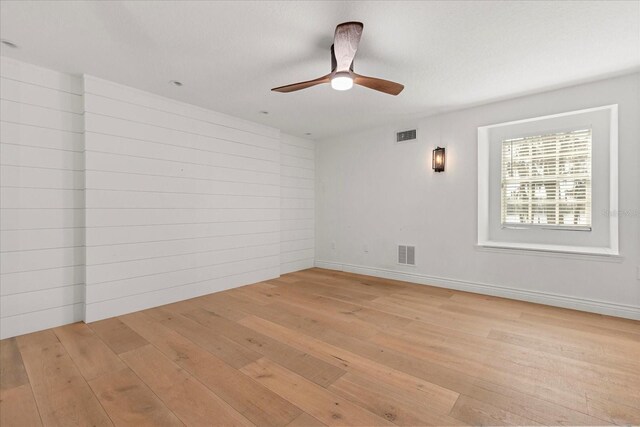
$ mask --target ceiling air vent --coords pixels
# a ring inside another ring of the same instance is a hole
[[[398,263],[404,265],[415,265],[415,246],[398,245]]]
[[[399,143],[407,142],[416,140],[417,138],[417,132],[416,128],[411,130],[399,131],[396,134],[396,142]]]

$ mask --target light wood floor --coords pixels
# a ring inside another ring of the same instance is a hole
[[[1,427],[39,425],[195,425],[321,426],[326,425],[579,425],[640,424],[640,322],[413,284],[312,268],[273,280],[86,325],[79,323],[1,341]]]

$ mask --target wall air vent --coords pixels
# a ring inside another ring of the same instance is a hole
[[[399,143],[408,142],[413,141],[417,139],[417,129],[413,129],[411,130],[398,131],[396,134],[396,142]]]
[[[398,245],[398,263],[404,265],[415,265],[415,246]]]

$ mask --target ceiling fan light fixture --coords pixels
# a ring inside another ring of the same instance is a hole
[[[350,90],[353,86],[353,79],[350,74],[351,73],[345,72],[338,72],[332,77],[331,82],[331,86],[334,90],[343,91]]]
[[[351,21],[340,24],[336,27],[333,44],[330,49],[331,55],[331,73],[315,79],[273,88],[272,91],[283,93],[294,92],[322,84],[330,83],[333,90],[346,91],[357,85],[388,94],[397,95],[404,89],[403,85],[387,80],[356,74],[353,69],[354,58],[361,38],[363,27],[363,23]]]

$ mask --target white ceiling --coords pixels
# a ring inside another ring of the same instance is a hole
[[[309,131],[315,139],[486,102],[633,71],[640,68],[640,1],[533,2],[497,1],[390,2],[366,1],[338,2],[158,1],[86,2],[2,1],[0,5],[0,35],[20,46],[17,50],[3,47],[1,54],[65,72],[89,74],[268,125],[302,136]],[[360,87],[347,92],[336,92],[327,84],[290,94],[272,93],[269,88],[318,77],[330,71],[329,49],[336,24],[354,19],[366,24],[355,62],[356,73],[398,81],[407,87],[397,98]],[[167,82],[174,79],[184,82],[183,88],[171,87]]]

